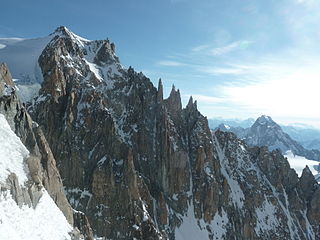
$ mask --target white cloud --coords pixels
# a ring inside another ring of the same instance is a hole
[[[273,65],[255,65],[247,69],[246,77],[249,79],[259,79],[259,81],[254,81],[249,84],[241,86],[222,86],[221,93],[229,103],[248,112],[254,112],[262,114],[266,114],[283,119],[295,121],[298,119],[313,119],[311,124],[320,126],[320,113],[319,109],[320,97],[320,68],[319,70],[320,59],[312,60],[291,65],[284,64],[280,65],[275,61]],[[319,122],[316,123],[315,119]]]

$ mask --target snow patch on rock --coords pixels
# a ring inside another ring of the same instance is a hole
[[[185,216],[179,218],[183,223],[176,229],[175,234],[175,240],[192,240],[196,239],[207,240],[211,239],[208,230],[210,231],[210,235],[212,235],[214,239],[224,239],[226,235],[227,231],[227,227],[229,220],[227,213],[223,209],[216,212],[214,217],[210,224],[205,223],[203,219],[196,219],[195,217],[193,204],[189,204],[188,211]]]
[[[189,204],[188,210],[185,216],[181,217],[181,221],[182,221],[181,225],[175,230],[175,239],[178,240],[195,240],[193,239],[209,240],[209,237],[208,232],[204,223],[203,220],[199,220],[195,218],[194,209],[194,208],[193,204]]]
[[[232,176],[232,172],[230,169],[228,159],[229,158],[225,157],[224,152],[221,148],[221,147],[217,139],[215,139],[217,150],[218,156],[221,166],[221,172],[226,179],[228,183],[230,191],[229,195],[234,205],[241,209],[243,206],[245,197],[243,192],[237,180],[235,180]]]
[[[255,231],[257,234],[259,236],[265,232],[274,230],[275,229],[279,226],[279,223],[276,216],[277,216],[277,210],[275,206],[268,201],[264,201],[261,207],[255,209],[257,218],[256,223]]]
[[[214,238],[212,239],[224,239],[224,238],[226,235],[227,230],[226,227],[229,221],[227,213],[222,208],[221,215],[220,215],[218,211],[216,213],[213,220],[210,225],[211,230],[213,233]]]

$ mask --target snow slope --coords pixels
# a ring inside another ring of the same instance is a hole
[[[5,182],[10,173],[15,173],[18,177],[20,183],[24,183],[27,179],[27,168],[25,163],[25,159],[29,156],[29,152],[19,139],[11,129],[9,125],[4,116],[4,115],[0,114],[0,184]]]
[[[178,240],[190,240],[195,239],[208,240],[209,238],[208,233],[205,227],[204,223],[200,225],[201,222],[204,222],[201,220],[199,220],[195,218],[193,204],[191,204],[188,209],[188,211],[185,216],[181,217],[182,223],[176,230],[175,233],[175,239]]]
[[[58,208],[45,189],[43,187],[42,192],[42,196],[35,208],[24,205],[20,208],[12,198],[10,191],[0,191],[0,239],[3,240],[7,239],[14,240],[60,240],[71,239],[69,233],[72,229],[62,212]],[[25,161],[29,154],[29,152],[12,130],[5,118],[4,115],[0,114],[0,186],[4,185],[5,181],[10,173],[15,173],[17,176],[20,183],[25,183],[27,179],[28,171]]]
[[[214,237],[214,239],[224,239],[227,231],[225,226],[229,223],[228,217],[226,212],[222,209],[221,214],[217,211],[212,222],[210,224],[206,224],[202,219],[196,219],[195,217],[193,204],[191,204],[188,209],[188,211],[185,216],[181,217],[182,222],[180,226],[176,229],[175,234],[175,239],[178,240],[208,240],[210,239],[207,228],[211,230],[210,231]]]
[[[0,239],[21,240],[23,239],[28,240],[60,240],[71,239],[70,235],[67,233],[72,231],[72,227],[71,227],[62,213],[49,195],[46,190],[43,189],[43,194],[35,209],[32,208],[25,205],[20,208],[12,198],[10,192],[2,192],[0,196]]]
[[[9,67],[9,69],[14,79],[18,79],[24,82],[38,82],[38,83],[42,81],[42,75],[39,68],[38,63],[38,59],[44,48],[49,43],[53,36],[48,36],[46,37],[33,39],[11,38],[0,38],[0,43],[3,46],[0,50],[0,62],[5,61]]]
[[[295,155],[290,151],[287,151],[285,155],[283,156],[287,158],[289,163],[292,168],[294,168],[298,175],[300,177],[304,168],[307,166],[308,166],[313,175],[317,175],[318,173],[317,169],[320,163],[318,161],[310,160],[306,159],[306,158],[301,156]]]
[[[72,227],[68,223],[62,212],[58,208],[47,192],[43,189],[43,194],[35,209],[32,208],[25,205],[20,208],[12,198],[10,192],[2,192],[0,196],[0,239],[21,240],[66,240],[71,238],[68,232],[72,231]]]
[[[0,62],[5,62],[8,66],[11,73],[15,81],[18,88],[18,92],[20,99],[24,102],[28,101],[33,98],[34,95],[37,94],[40,88],[40,84],[42,81],[42,73],[38,63],[38,59],[46,45],[50,42],[54,35],[51,35],[46,37],[33,39],[11,38],[0,38]]]

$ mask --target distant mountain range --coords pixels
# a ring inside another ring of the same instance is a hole
[[[307,149],[319,149],[320,151],[320,130],[318,129],[295,126],[285,126],[281,125],[281,127],[283,131],[289,134],[291,138],[292,138],[300,143]]]
[[[214,118],[212,119],[208,119],[209,126],[211,129],[215,129],[217,127],[222,123],[227,125],[228,126],[237,127],[248,128],[252,126],[255,121],[255,119],[253,118],[249,118],[244,120],[240,119],[230,119],[218,118]]]
[[[307,149],[300,143],[295,140],[288,134],[284,131],[280,125],[273,121],[271,117],[263,115],[256,120],[251,127],[245,128],[239,126],[233,126],[223,123],[222,123],[214,129],[219,129],[223,131],[232,132],[236,134],[240,138],[244,140],[248,145],[255,146],[267,146],[269,150],[280,149],[284,155],[287,151],[290,151],[296,155],[302,156],[308,159],[313,160],[320,161],[320,151],[315,149]],[[294,131],[295,127],[287,127],[286,129],[296,133],[296,136],[301,136],[304,134],[298,134],[298,130]],[[249,120],[246,120],[245,123],[246,124]],[[304,132],[309,132],[310,134],[310,130]],[[227,122],[230,123],[230,121]]]
[[[320,150],[320,129],[317,129],[310,126],[301,124],[287,125],[278,124],[284,132],[288,134],[291,138],[301,144],[305,148],[310,150],[315,149]],[[255,122],[254,118],[243,119],[245,120],[239,119],[233,119],[215,118],[208,120],[210,129],[215,129],[218,127],[223,129],[224,128],[221,124],[226,125],[226,128],[231,127],[233,132],[236,131],[238,135],[242,128],[250,128]],[[234,129],[237,128],[238,130]]]

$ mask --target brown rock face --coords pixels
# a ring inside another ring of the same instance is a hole
[[[197,109],[197,103],[191,98],[186,108],[182,109],[180,91],[173,88],[168,99],[163,99],[163,88],[161,80],[157,90],[142,73],[136,73],[132,67],[123,69],[114,53],[115,47],[108,41],[87,41],[79,39],[62,28],[44,50],[39,59],[44,78],[40,94],[29,109],[33,117],[40,125],[57,162],[69,201],[74,208],[85,213],[95,235],[112,239],[181,239],[186,228],[194,229],[194,235],[183,239],[198,239],[200,235],[209,239],[317,239],[319,235],[319,214],[316,210],[319,199],[319,188],[316,183],[311,189],[309,177],[299,179],[279,152],[269,152],[263,148],[250,148],[232,134],[218,131],[211,135],[207,120]],[[85,220],[81,215],[77,220],[77,227],[87,229]]]
[[[75,227],[80,230],[84,239],[87,240],[94,240],[92,230],[88,220],[84,213],[78,211],[74,211],[73,215],[74,221],[74,227]]]

